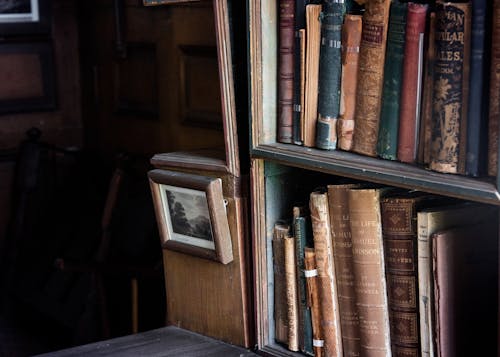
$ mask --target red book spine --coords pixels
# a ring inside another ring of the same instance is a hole
[[[279,112],[278,121],[278,141],[284,143],[292,143],[293,137],[293,90],[294,68],[294,43],[295,39],[294,32],[294,24],[295,0],[280,0],[279,33],[279,71],[278,94],[278,108]]]
[[[402,84],[400,112],[400,122],[398,136],[398,149],[397,154],[398,160],[403,162],[414,163],[416,160],[418,150],[418,142],[420,122],[420,105],[422,89],[423,49],[423,44],[426,22],[427,4],[408,3],[408,7],[405,44],[403,65]]]

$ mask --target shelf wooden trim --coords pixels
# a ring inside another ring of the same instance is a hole
[[[463,176],[439,173],[402,163],[363,156],[348,152],[338,151],[325,151],[299,146],[275,143],[267,145],[259,145],[251,150],[251,157],[272,160],[287,165],[356,179],[405,188],[416,189],[436,194],[445,195],[478,202],[500,205],[500,197],[493,180],[471,178]]]

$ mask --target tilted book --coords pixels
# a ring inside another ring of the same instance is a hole
[[[363,28],[360,49],[358,75],[358,83],[356,93],[355,125],[352,151],[369,156],[376,156],[376,148],[378,136],[381,102],[383,82],[386,45],[387,32],[389,17],[390,0],[373,0],[365,2],[365,12],[363,16]]]
[[[355,281],[353,267],[352,244],[348,200],[348,193],[351,188],[358,187],[354,184],[337,185],[328,185],[328,197],[331,232],[333,243],[334,266],[335,266],[337,282],[337,292],[339,305],[342,339],[344,356],[349,357],[360,356],[359,319],[356,306],[354,286]]]
[[[385,159],[395,160],[397,156],[400,100],[402,75],[403,69],[403,56],[405,48],[405,32],[406,28],[407,4],[397,1],[392,3],[390,10],[386,54],[384,68],[384,75],[380,121],[377,144],[377,155]]]
[[[313,354],[315,357],[319,357],[323,356],[323,352],[324,342],[321,327],[321,311],[319,294],[318,290],[317,273],[314,249],[306,246],[304,254],[305,275],[307,284],[307,299],[311,312],[312,328],[313,342],[312,340],[313,348]]]
[[[320,21],[321,5],[317,4],[310,4],[306,6],[306,42],[305,81],[305,93],[303,135],[304,135],[303,142],[304,146],[311,147],[315,147],[316,135],[317,110],[318,98],[319,59],[320,49],[320,45],[321,25]]]
[[[498,152],[499,148],[498,144],[499,140],[500,120],[500,0],[494,0],[493,6],[492,27],[491,58],[490,85],[489,95],[490,95],[488,126],[488,175],[495,177],[497,176],[498,168]]]
[[[434,68],[433,120],[431,146],[431,156],[430,169],[440,172],[459,174],[464,174],[466,158],[467,110],[469,79],[470,22],[471,14],[470,3],[449,3],[437,2],[436,7],[436,29],[435,34],[436,56]]]
[[[435,351],[433,322],[434,320],[434,306],[432,273],[433,269],[432,264],[432,253],[431,238],[432,234],[438,231],[454,227],[463,224],[477,224],[484,220],[494,220],[496,211],[493,207],[485,205],[466,203],[452,204],[447,206],[427,208],[419,210],[417,214],[418,236],[418,275],[419,297],[420,331],[421,353],[422,357],[432,357],[437,356],[437,352]]]
[[[350,189],[348,196],[353,253],[354,285],[360,325],[360,356],[382,356],[391,357],[390,329],[385,270],[380,202],[384,189]]]
[[[284,237],[284,250],[285,272],[286,301],[288,326],[288,349],[292,351],[299,351],[298,320],[298,308],[297,279],[295,247],[295,237]]]
[[[316,147],[327,150],[332,150],[336,148],[337,142],[337,121],[339,116],[340,96],[341,70],[341,27],[344,19],[345,7],[343,0],[324,0],[322,4],[321,31],[318,94],[318,118],[316,132]]]
[[[498,324],[497,320],[498,300],[498,220],[490,220],[481,224],[468,226],[464,226],[437,232],[432,236],[433,256],[433,271],[435,306],[436,351],[438,356],[497,356],[497,338]]]
[[[286,344],[288,343],[288,319],[285,277],[284,239],[290,235],[290,225],[281,222],[277,222],[274,227],[272,243],[273,259],[274,289],[274,309],[275,331],[275,337],[276,341]]]
[[[279,22],[279,70],[278,93],[278,141],[285,143],[292,143],[293,112],[294,56],[295,29],[294,27],[295,5],[295,0],[280,0],[279,5],[280,9]]]
[[[356,99],[356,93],[358,69],[359,51],[362,29],[362,15],[345,14],[342,29],[342,67],[340,101],[340,109],[339,118],[337,122],[337,148],[348,151],[352,149],[352,144],[354,128],[354,115]]]
[[[318,284],[321,308],[321,325],[324,342],[324,352],[326,356],[343,356],[340,319],[339,309],[337,295],[337,284],[335,274],[332,240],[331,238],[329,214],[327,193],[315,191],[310,194],[310,205],[311,221],[313,233],[316,262],[316,268],[318,272],[317,280]]]
[[[400,122],[398,134],[398,140],[397,157],[399,161],[409,163],[415,163],[417,159],[421,112],[422,83],[424,60],[424,35],[425,31],[428,5],[409,2],[408,6],[408,10],[406,30],[402,80],[400,111]]]

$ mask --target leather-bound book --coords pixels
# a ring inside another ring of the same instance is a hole
[[[397,157],[399,161],[410,163],[415,163],[417,159],[421,111],[422,84],[424,60],[424,35],[425,31],[428,5],[409,2],[408,6],[408,10],[406,30],[402,80],[400,112],[400,122],[398,136],[398,142]]]
[[[432,125],[433,99],[434,77],[435,47],[435,13],[432,9],[429,14],[428,21],[427,43],[426,50],[426,55],[424,68],[423,83],[422,106],[420,124],[419,136],[418,155],[417,159],[418,163],[426,165],[430,163],[430,149]]]
[[[304,146],[311,147],[315,147],[316,135],[317,110],[318,96],[319,57],[320,51],[320,45],[321,25],[320,21],[321,5],[317,4],[310,4],[306,6],[306,42],[305,81],[304,125],[303,142]]]
[[[360,49],[358,75],[358,83],[356,93],[355,120],[355,125],[352,151],[369,156],[377,156],[376,148],[378,136],[381,102],[383,82],[386,45],[387,32],[389,17],[390,0],[370,0],[365,3],[365,12],[363,16],[363,28]]]
[[[337,293],[339,305],[342,339],[344,356],[349,357],[360,356],[359,320],[356,305],[354,286],[355,281],[354,277],[352,251],[352,241],[351,237],[348,198],[348,192],[350,188],[358,187],[354,184],[337,185],[328,185],[328,196],[331,232],[334,248],[334,264],[336,272],[338,293]]]
[[[293,119],[293,102],[294,66],[294,54],[295,30],[294,26],[295,4],[295,0],[280,0],[279,5],[280,9],[279,22],[279,70],[278,93],[278,141],[284,143],[292,143]]]
[[[384,67],[384,75],[380,121],[380,125],[378,133],[377,150],[377,154],[382,158],[396,161],[397,153],[401,85],[403,66],[403,56],[405,48],[405,38],[407,7],[406,3],[396,1],[392,3],[390,10],[386,55]]]
[[[354,285],[360,325],[360,356],[382,356],[391,357],[390,330],[385,271],[380,204],[382,189],[351,189],[348,194],[353,253],[353,264],[355,280]]]
[[[340,102],[340,111],[339,118],[337,122],[337,148],[343,150],[350,151],[352,147],[354,124],[357,80],[358,70],[359,50],[360,46],[362,29],[362,15],[346,14],[344,17],[344,23],[342,27],[342,66]]]
[[[302,82],[301,73],[301,46],[303,31],[305,28],[305,10],[308,0],[295,0],[294,33],[294,70],[293,93],[293,116],[292,123],[293,127],[292,129],[293,143],[297,145],[302,145],[301,115],[303,108],[301,97],[301,80]]]
[[[295,241],[294,237],[285,237],[284,242],[285,277],[286,297],[288,328],[288,349],[292,351],[299,351],[298,321],[298,310],[297,279],[295,247]]]
[[[304,206],[293,206],[293,233],[295,240],[296,262],[299,306],[298,325],[299,347],[302,352],[313,354],[312,341],[311,310],[307,303],[307,296],[306,279],[304,273],[305,268],[304,261],[304,253],[306,246],[312,246],[312,234],[310,230],[310,222],[308,210],[306,210]]]
[[[470,3],[449,3],[437,2],[436,7],[436,24],[435,35],[436,57],[434,71],[433,120],[431,146],[431,157],[430,168],[435,171],[447,173],[464,174],[466,158],[467,111],[469,78],[470,23],[471,15],[471,8]]]
[[[276,222],[274,227],[272,243],[273,257],[274,292],[274,309],[275,331],[275,337],[276,341],[286,344],[288,343],[288,319],[285,277],[284,239],[290,235],[290,227],[288,224],[281,222]]]
[[[316,132],[316,147],[327,150],[331,150],[336,149],[337,141],[337,121],[339,116],[340,96],[341,70],[341,27],[344,19],[345,7],[343,0],[324,0],[322,4],[321,35],[319,67],[318,100],[318,118]]]
[[[463,226],[438,232],[432,236],[435,309],[435,324],[437,348],[437,356],[497,356],[497,337],[498,325],[497,320],[498,300],[498,243],[497,232],[498,224],[497,220],[491,220],[479,225]]]
[[[493,6],[492,27],[491,58],[490,85],[489,97],[490,97],[489,107],[488,130],[488,175],[495,177],[497,176],[498,168],[498,148],[500,124],[500,0],[494,0]]]
[[[327,193],[318,191],[315,191],[310,194],[310,205],[311,221],[313,233],[316,264],[316,268],[318,272],[317,280],[321,307],[321,326],[324,342],[324,350],[325,356],[339,357],[343,356],[340,319],[337,295],[337,287],[333,257],[333,249],[331,236]]]
[[[489,50],[490,36],[490,17],[491,9],[487,0],[473,0],[472,5],[471,37],[470,74],[469,102],[468,109],[467,136],[466,175],[478,177],[485,173],[485,165],[487,156],[488,102],[487,88],[489,88],[489,74],[490,54]]]
[[[396,195],[382,199],[381,204],[382,227],[384,243],[387,285],[389,301],[389,314],[391,325],[391,344],[393,356],[418,356],[420,352],[419,342],[420,338],[419,323],[417,245],[417,210],[430,196],[425,196],[417,192],[410,192]]]
[[[317,273],[314,248],[306,247],[304,254],[305,254],[304,259],[305,269],[304,273],[306,278],[307,286],[307,298],[311,313],[312,326],[313,342],[312,340],[313,348],[313,353],[315,357],[320,357],[324,355],[323,351],[324,343],[321,327],[321,312],[317,278]]]

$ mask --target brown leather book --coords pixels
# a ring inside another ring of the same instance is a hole
[[[297,265],[296,261],[295,244],[295,237],[284,237],[284,254],[285,274],[286,300],[288,324],[288,349],[292,351],[299,351],[298,321],[298,306],[297,283],[297,278],[296,269]]]
[[[435,35],[436,57],[434,71],[433,120],[430,169],[440,172],[459,174],[465,174],[466,153],[467,113],[469,78],[470,37],[471,21],[471,3],[450,3],[436,2],[436,30]]]
[[[280,9],[279,24],[279,71],[278,94],[278,141],[285,143],[292,143],[293,121],[293,92],[294,70],[294,51],[295,33],[294,26],[295,0],[280,0],[279,5]]]
[[[333,258],[333,249],[330,229],[330,225],[327,193],[314,191],[310,194],[310,209],[316,261],[316,268],[318,272],[317,279],[321,304],[321,326],[323,334],[324,344],[324,352],[326,356],[343,356],[341,333],[340,317],[337,296],[337,288]]]
[[[340,112],[339,119],[337,123],[337,135],[338,137],[337,148],[348,151],[351,150],[353,137],[354,127],[357,79],[358,71],[359,50],[360,46],[362,29],[362,15],[356,15],[346,14],[344,18],[344,23],[342,27],[342,75],[340,101]]]
[[[311,312],[314,357],[323,356],[323,350],[324,342],[321,329],[321,313],[319,295],[317,283],[317,273],[314,249],[306,246],[304,256],[305,274],[307,286],[307,299]]]
[[[434,36],[435,34],[435,20],[436,22],[435,12],[431,12],[428,19],[429,25],[428,38],[426,50],[426,56],[424,69],[423,82],[422,108],[421,115],[419,136],[418,155],[417,161],[422,164],[430,164],[430,152],[431,132],[432,118],[433,88],[434,84],[433,77],[434,72],[435,50]]]
[[[273,259],[274,287],[274,309],[275,331],[275,337],[276,341],[286,344],[288,343],[288,318],[286,292],[285,275],[284,239],[290,235],[290,225],[281,222],[277,222],[274,227],[273,237],[272,241]]]
[[[306,88],[305,84],[306,80],[305,81],[306,65],[306,33],[305,29],[299,29],[300,36],[300,88],[300,104],[301,108],[300,117],[300,140],[303,145],[304,140],[305,126],[305,88]]]
[[[331,231],[334,248],[334,264],[336,272],[337,282],[342,339],[344,355],[348,357],[360,355],[359,321],[356,305],[356,301],[354,287],[354,273],[353,268],[352,245],[348,200],[348,193],[351,188],[358,187],[354,184],[348,184],[344,185],[328,185],[328,197]]]
[[[419,315],[418,292],[417,247],[417,210],[428,196],[424,196],[420,193],[402,194],[391,197],[385,197],[381,202],[382,227],[384,243],[387,286],[389,301],[389,314],[391,326],[391,343],[392,353],[397,356],[418,356],[420,352]]]
[[[318,91],[319,62],[321,26],[320,19],[321,5],[317,4],[310,4],[306,6],[306,60],[305,87],[304,120],[304,146],[311,147],[315,147],[316,135],[317,109]]]
[[[497,356],[497,332],[498,328],[496,311],[498,306],[498,259],[497,220],[490,220],[482,224],[458,227],[436,233],[432,237],[435,309],[435,325],[437,348],[437,356]]]
[[[494,0],[492,22],[491,68],[490,87],[489,115],[488,134],[488,175],[495,177],[497,176],[498,168],[498,149],[500,122],[500,0]]]
[[[409,2],[408,6],[403,65],[399,122],[398,143],[397,157],[399,161],[410,163],[416,162],[420,124],[420,115],[422,87],[424,47],[424,35],[426,24],[426,20],[428,5]]]
[[[349,209],[353,251],[354,285],[360,325],[360,356],[382,356],[391,357],[390,330],[385,271],[380,204],[382,189],[351,189],[348,194]]]
[[[355,125],[352,151],[369,156],[376,156],[376,147],[378,136],[383,80],[383,71],[384,67],[387,33],[389,16],[390,0],[374,0],[365,2],[365,12],[363,16],[362,34],[359,57],[358,82],[356,93],[355,120]]]

